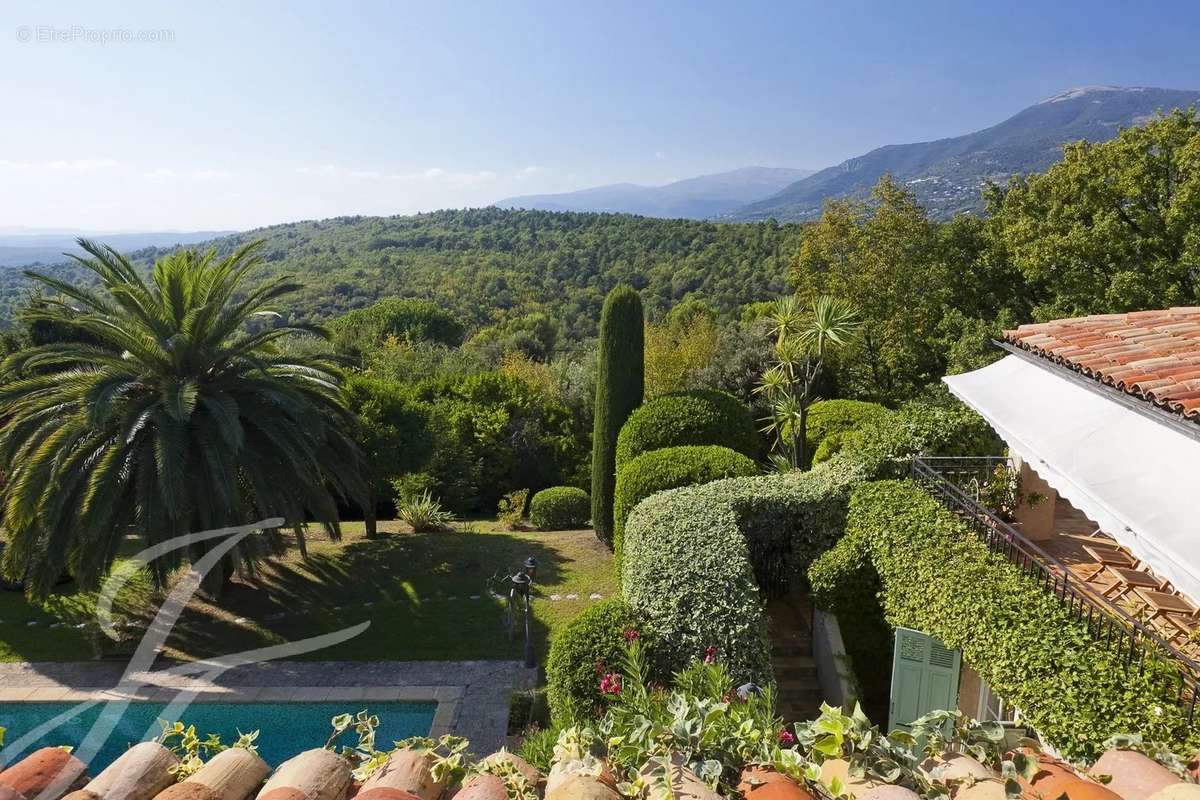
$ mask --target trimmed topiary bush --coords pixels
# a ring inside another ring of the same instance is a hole
[[[841,451],[844,443],[846,434],[841,432],[836,432],[825,437],[813,453],[812,458],[812,466],[825,462]]]
[[[761,441],[749,409],[737,398],[721,392],[706,390],[699,390],[664,395],[648,402],[631,414],[621,431],[617,443],[616,462],[619,467],[644,453],[663,448],[688,445],[721,445],[751,458],[757,458],[761,450]]]
[[[793,575],[803,574],[812,560],[836,541],[843,528],[846,503],[850,490],[863,476],[854,465],[837,459],[809,472],[729,479],[657,493],[637,504],[626,522],[620,575],[627,603],[660,635],[660,657],[665,670],[679,669],[713,645],[737,678],[763,682],[770,679],[770,649],[761,608],[760,587],[770,592],[782,592]]]
[[[683,486],[703,484],[720,479],[755,475],[760,472],[756,463],[747,457],[726,447],[711,445],[670,447],[644,453],[622,465],[618,472],[614,504],[614,551],[619,559],[622,553],[624,526],[628,515],[640,501],[658,492]]]
[[[963,659],[999,694],[1022,710],[1024,716],[1055,748],[1072,759],[1096,757],[1103,749],[1103,742],[1115,732],[1136,731],[1148,741],[1168,742],[1178,752],[1195,752],[1200,736],[1186,725],[1182,709],[1174,701],[1179,681],[1173,666],[1153,658],[1133,662],[1092,638],[1086,621],[1081,621],[1036,579],[982,542],[964,523],[912,481],[887,481],[858,486],[849,503],[846,538],[809,570],[817,603],[846,618],[871,610],[878,594],[888,624],[921,630],[962,652]]]
[[[816,454],[827,439],[832,436],[840,436],[865,424],[877,421],[888,414],[888,409],[876,403],[844,399],[818,401],[809,407],[806,417],[806,451],[810,456],[811,463],[819,463]],[[827,460],[837,449],[832,449],[822,460]]]
[[[605,300],[600,323],[599,357],[593,435],[591,518],[598,538],[611,548],[613,537],[613,498],[616,476],[616,451],[618,435],[629,416],[641,404],[644,393],[644,316],[640,298],[632,288],[622,285],[613,289]]]
[[[834,457],[806,472],[732,479],[657,493],[637,504],[626,521],[623,537],[621,572],[623,594],[633,611],[659,634],[662,667],[677,670],[707,646],[717,646],[737,676],[765,680],[770,674],[768,645],[759,592],[781,593],[794,578],[803,578],[812,562],[842,538],[849,495],[858,483],[907,473],[912,455],[972,439],[978,418],[955,410],[923,406],[906,417],[894,412],[848,436],[855,440]],[[876,436],[858,436],[870,428]]]
[[[587,492],[575,487],[560,486],[544,489],[535,494],[530,504],[530,519],[539,530],[569,530],[583,527],[587,525],[590,508],[590,502]]]
[[[628,605],[619,598],[611,598],[589,606],[556,635],[551,645],[546,665],[547,696],[554,726],[561,727],[592,722],[602,708],[597,665],[616,665],[626,648],[625,632],[636,627],[635,616]]]

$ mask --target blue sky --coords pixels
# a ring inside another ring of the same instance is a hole
[[[620,181],[655,183],[753,164],[820,168],[884,144],[940,138],[985,127],[1068,87],[1097,84],[1200,88],[1200,13],[1194,3],[1064,2],[1027,3],[929,2],[606,2],[402,3],[5,3],[0,9],[0,228],[173,229],[238,228],[340,214],[386,214],[484,204],[512,194],[565,190]],[[160,41],[96,41],[115,30]]]

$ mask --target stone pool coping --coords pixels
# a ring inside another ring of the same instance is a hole
[[[477,756],[494,751],[504,744],[507,731],[509,699],[514,690],[536,686],[536,672],[515,661],[409,662],[297,662],[279,661],[233,667],[212,680],[164,673],[161,669],[134,674],[122,681],[125,665],[115,662],[43,663],[0,663],[0,702],[78,702],[86,700],[170,701],[182,691],[195,692],[194,702],[436,702],[437,706],[429,735],[438,736],[450,733],[470,739]],[[159,662],[158,668],[179,667],[175,662]]]

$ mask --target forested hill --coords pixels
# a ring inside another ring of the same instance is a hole
[[[264,239],[267,264],[255,271],[259,279],[282,274],[294,275],[304,288],[291,298],[292,314],[302,320],[324,320],[390,295],[427,297],[444,304],[475,325],[540,309],[562,322],[571,339],[594,335],[604,294],[620,281],[638,287],[650,308],[665,308],[690,295],[705,298],[723,312],[785,292],[785,269],[799,247],[800,226],[772,224],[720,224],[608,214],[562,213],[485,208],[393,217],[350,217],[272,226],[218,239],[214,243],[222,253],[250,240]],[[0,301],[6,322],[28,294],[28,282],[16,271],[0,272]],[[148,263],[168,251],[150,248],[132,255]],[[71,269],[68,276],[79,280],[79,271]],[[68,271],[66,267],[50,267],[46,271]]]

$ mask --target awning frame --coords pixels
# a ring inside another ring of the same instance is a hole
[[[978,411],[1008,445],[1011,453],[1021,456],[1051,487],[1149,566],[1194,601],[1200,601],[1200,558],[1195,557],[1197,520],[1186,500],[1195,493],[1191,475],[1200,474],[1200,439],[1190,427],[1186,437],[1179,435],[1188,423],[1180,418],[1179,425],[1164,425],[1163,414],[1151,414],[1151,404],[1053,364],[1027,351],[1014,351],[1000,361],[972,372],[943,378],[953,394]],[[1167,455],[1181,468],[1149,469],[1138,465],[1163,465],[1160,456],[1144,460],[1149,452]]]
[[[992,339],[992,344],[1024,360],[1050,372],[1058,377],[1072,382],[1147,417],[1160,424],[1164,424],[1200,442],[1200,425],[1183,418],[1144,399],[1127,394],[1114,387],[1083,375],[1071,369],[1062,367],[1043,357],[1023,348],[1001,340]]]

